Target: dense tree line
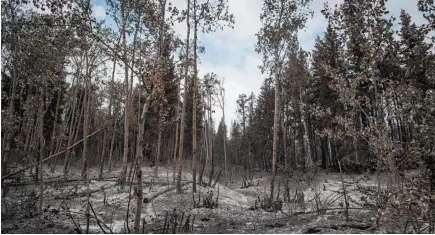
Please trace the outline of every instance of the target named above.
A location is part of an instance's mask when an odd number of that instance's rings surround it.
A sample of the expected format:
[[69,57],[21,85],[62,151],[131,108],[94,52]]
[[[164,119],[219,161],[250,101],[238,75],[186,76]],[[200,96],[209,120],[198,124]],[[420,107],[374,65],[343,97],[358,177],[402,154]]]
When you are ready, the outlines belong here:
[[[322,11],[329,23],[322,37],[317,37],[313,51],[309,52],[302,49],[295,38],[292,45],[285,49],[278,88],[279,102],[279,121],[277,151],[279,165],[288,164],[305,168],[307,161],[313,161],[323,168],[338,169],[337,161],[342,161],[352,172],[381,167],[386,170],[400,170],[414,168],[434,153],[431,147],[433,119],[433,91],[435,83],[434,74],[433,31],[431,24],[415,25],[406,10],[402,10],[400,18],[389,17],[383,1],[345,1],[345,3],[332,9],[326,8]],[[252,167],[267,170],[271,169],[270,155],[272,150],[274,123],[275,86],[272,73],[271,78],[266,78],[257,97],[253,94],[241,94],[237,101],[239,118],[232,125],[230,143],[232,153],[238,151],[239,161],[246,155],[254,163]],[[394,29],[392,24],[399,20],[399,29]]]

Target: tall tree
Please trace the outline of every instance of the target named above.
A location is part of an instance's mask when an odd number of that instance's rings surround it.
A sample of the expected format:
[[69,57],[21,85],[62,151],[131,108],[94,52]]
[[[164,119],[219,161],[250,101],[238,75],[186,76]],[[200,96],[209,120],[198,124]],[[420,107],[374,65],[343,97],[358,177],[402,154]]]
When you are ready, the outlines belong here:
[[307,18],[307,12],[303,11],[310,1],[308,0],[294,0],[290,1],[280,0],[265,0],[263,4],[263,11],[260,16],[262,27],[257,34],[257,40],[256,51],[263,54],[263,60],[262,73],[270,69],[271,75],[274,76],[275,90],[274,127],[273,141],[271,183],[270,200],[273,202],[276,170],[276,162],[277,148],[279,105],[279,85],[281,70],[281,66],[285,57],[285,53],[289,46],[296,42],[297,33],[299,29],[302,29]]
[[177,168],[177,181],[176,185],[177,193],[181,193],[181,187],[182,165],[183,152],[184,138],[184,131],[186,111],[187,101],[188,74],[189,70],[189,59],[190,37],[190,0],[187,0],[186,19],[187,30],[186,43],[186,52],[184,60],[185,65],[184,72],[184,91],[182,107],[182,111],[180,123],[180,137]]
[[192,190],[194,194],[196,191],[196,175],[197,171],[196,167],[197,155],[197,102],[197,79],[198,74],[197,61],[197,37],[198,29],[197,4],[197,0],[193,0],[193,15],[194,29],[193,50],[194,56],[194,60],[193,91],[193,102],[192,109],[193,109],[192,116],[192,171],[193,185]]
[[130,115],[129,111],[130,103],[129,95],[130,91],[129,86],[129,68],[127,65],[128,61],[127,40],[126,34],[127,28],[127,7],[128,1],[123,1],[120,3],[121,19],[121,25],[122,45],[124,65],[124,93],[125,97],[124,106],[124,136],[122,168],[119,181],[120,181],[121,185],[125,185],[127,175],[129,144],[129,119]]
[[209,1],[202,3],[201,2],[197,3],[197,0],[194,0],[193,5],[194,38],[193,41],[194,58],[193,93],[193,106],[192,137],[193,141],[192,146],[192,164],[193,186],[193,191],[196,192],[196,169],[197,147],[197,133],[196,122],[197,96],[196,98],[197,90],[197,84],[198,74],[197,63],[198,57],[197,52],[198,48],[197,43],[198,39],[197,35],[198,31],[198,27],[201,27],[203,33],[208,33],[216,31],[218,29],[223,29],[223,25],[226,24],[231,27],[234,22],[233,14],[229,14],[227,0],[215,0],[211,2]]

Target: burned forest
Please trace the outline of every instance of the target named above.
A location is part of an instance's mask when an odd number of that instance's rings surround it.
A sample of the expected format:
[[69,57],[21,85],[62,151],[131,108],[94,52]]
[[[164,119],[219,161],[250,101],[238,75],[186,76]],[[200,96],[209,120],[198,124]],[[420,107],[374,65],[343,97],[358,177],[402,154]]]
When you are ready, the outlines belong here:
[[51,0],[1,0],[1,233],[98,233],[102,234],[153,233],[163,234],[272,233],[435,233],[435,4],[432,0]]

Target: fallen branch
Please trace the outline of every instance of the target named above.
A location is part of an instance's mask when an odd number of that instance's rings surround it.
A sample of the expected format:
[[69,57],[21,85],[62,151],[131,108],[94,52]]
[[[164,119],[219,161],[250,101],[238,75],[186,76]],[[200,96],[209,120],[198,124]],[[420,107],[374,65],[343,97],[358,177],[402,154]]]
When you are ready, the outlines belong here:
[[350,228],[362,230],[364,231],[373,228],[369,225],[361,224],[343,224],[339,225],[333,225],[321,226],[317,226],[309,228],[304,232],[307,233],[322,233],[322,229],[330,229],[339,230],[345,228]]
[[[86,189],[85,191],[70,194],[63,197],[56,196],[54,199],[68,199],[68,198],[73,196],[76,197],[76,196],[81,197],[87,196],[88,193]],[[89,194],[95,193],[105,189],[105,186],[100,187],[99,189],[95,189],[90,191]]]
[[[56,180],[48,181],[44,181],[44,184],[58,184],[70,182],[74,182],[80,180],[78,179],[66,179],[68,180],[62,179],[58,179]],[[33,185],[36,183],[34,182],[24,182],[22,183],[4,183],[4,185],[11,187],[17,187],[24,186]]]
[[[170,187],[166,189],[159,192],[154,193],[149,195],[144,196],[143,201],[143,203],[148,203],[159,196],[163,194],[173,190],[176,189],[176,186],[171,186],[173,187]],[[182,186],[184,186],[192,182],[185,182],[187,183],[183,183]]]
[[97,181],[106,181],[117,182],[119,178],[119,176],[114,176],[116,177],[109,177],[105,178],[97,179]]
[[[39,162],[36,162],[25,167],[15,172],[2,177],[1,179],[3,180],[9,178],[30,168],[36,165],[46,161],[59,155],[74,147],[84,141],[85,138],[83,138],[75,143],[64,150],[55,154],[51,155],[48,157],[44,159]],[[86,139],[92,136],[104,128],[101,128],[99,129],[87,136],[86,135]]]
[[[316,213],[320,212],[316,210],[315,210],[314,211],[302,212],[295,212],[290,215],[287,214],[281,211],[284,215],[291,216],[304,215]],[[347,210],[345,209],[347,208],[330,208],[326,209],[322,209],[320,210],[325,212],[328,211],[343,210]],[[349,207],[347,209],[352,210],[372,210],[374,209],[368,208],[353,208]]]

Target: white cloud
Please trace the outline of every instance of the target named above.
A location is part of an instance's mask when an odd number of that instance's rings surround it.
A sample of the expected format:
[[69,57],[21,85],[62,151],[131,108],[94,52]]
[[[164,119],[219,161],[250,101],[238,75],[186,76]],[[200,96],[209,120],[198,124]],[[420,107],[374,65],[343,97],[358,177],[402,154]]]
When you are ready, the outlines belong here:
[[[236,120],[236,102],[238,95],[243,93],[249,94],[253,91],[257,94],[259,90],[263,77],[257,67],[261,64],[261,56],[255,53],[254,48],[256,41],[255,33],[259,30],[260,26],[259,16],[262,6],[262,0],[229,0],[229,11],[234,15],[235,19],[234,29],[228,28],[224,28],[224,30],[204,35],[200,33],[199,38],[201,44],[207,42],[205,55],[200,55],[202,63],[198,65],[200,79],[207,73],[214,72],[221,78],[225,78],[224,86],[226,91],[225,103],[226,123],[229,127],[232,120]],[[186,38],[186,22],[174,25],[175,30],[182,38]],[[186,0],[176,0],[171,3],[180,10],[186,8]],[[217,106],[213,117],[217,126],[222,116],[222,111]],[[193,36],[192,30],[190,35]],[[213,52],[218,54],[211,54]]]
[[[245,58],[244,63],[240,66],[232,66],[231,64],[219,63],[215,65],[206,62],[203,64],[199,65],[199,76],[202,77],[207,73],[214,72],[221,78],[225,78],[224,86],[226,91],[225,104],[226,118],[225,122],[229,128],[232,120],[237,119],[236,112],[237,107],[236,102],[238,95],[244,93],[248,95],[253,91],[256,94],[258,94],[263,77],[257,67],[261,62],[258,56],[254,55],[250,55]],[[222,116],[222,111],[216,106],[214,115],[214,119],[217,125]]]

